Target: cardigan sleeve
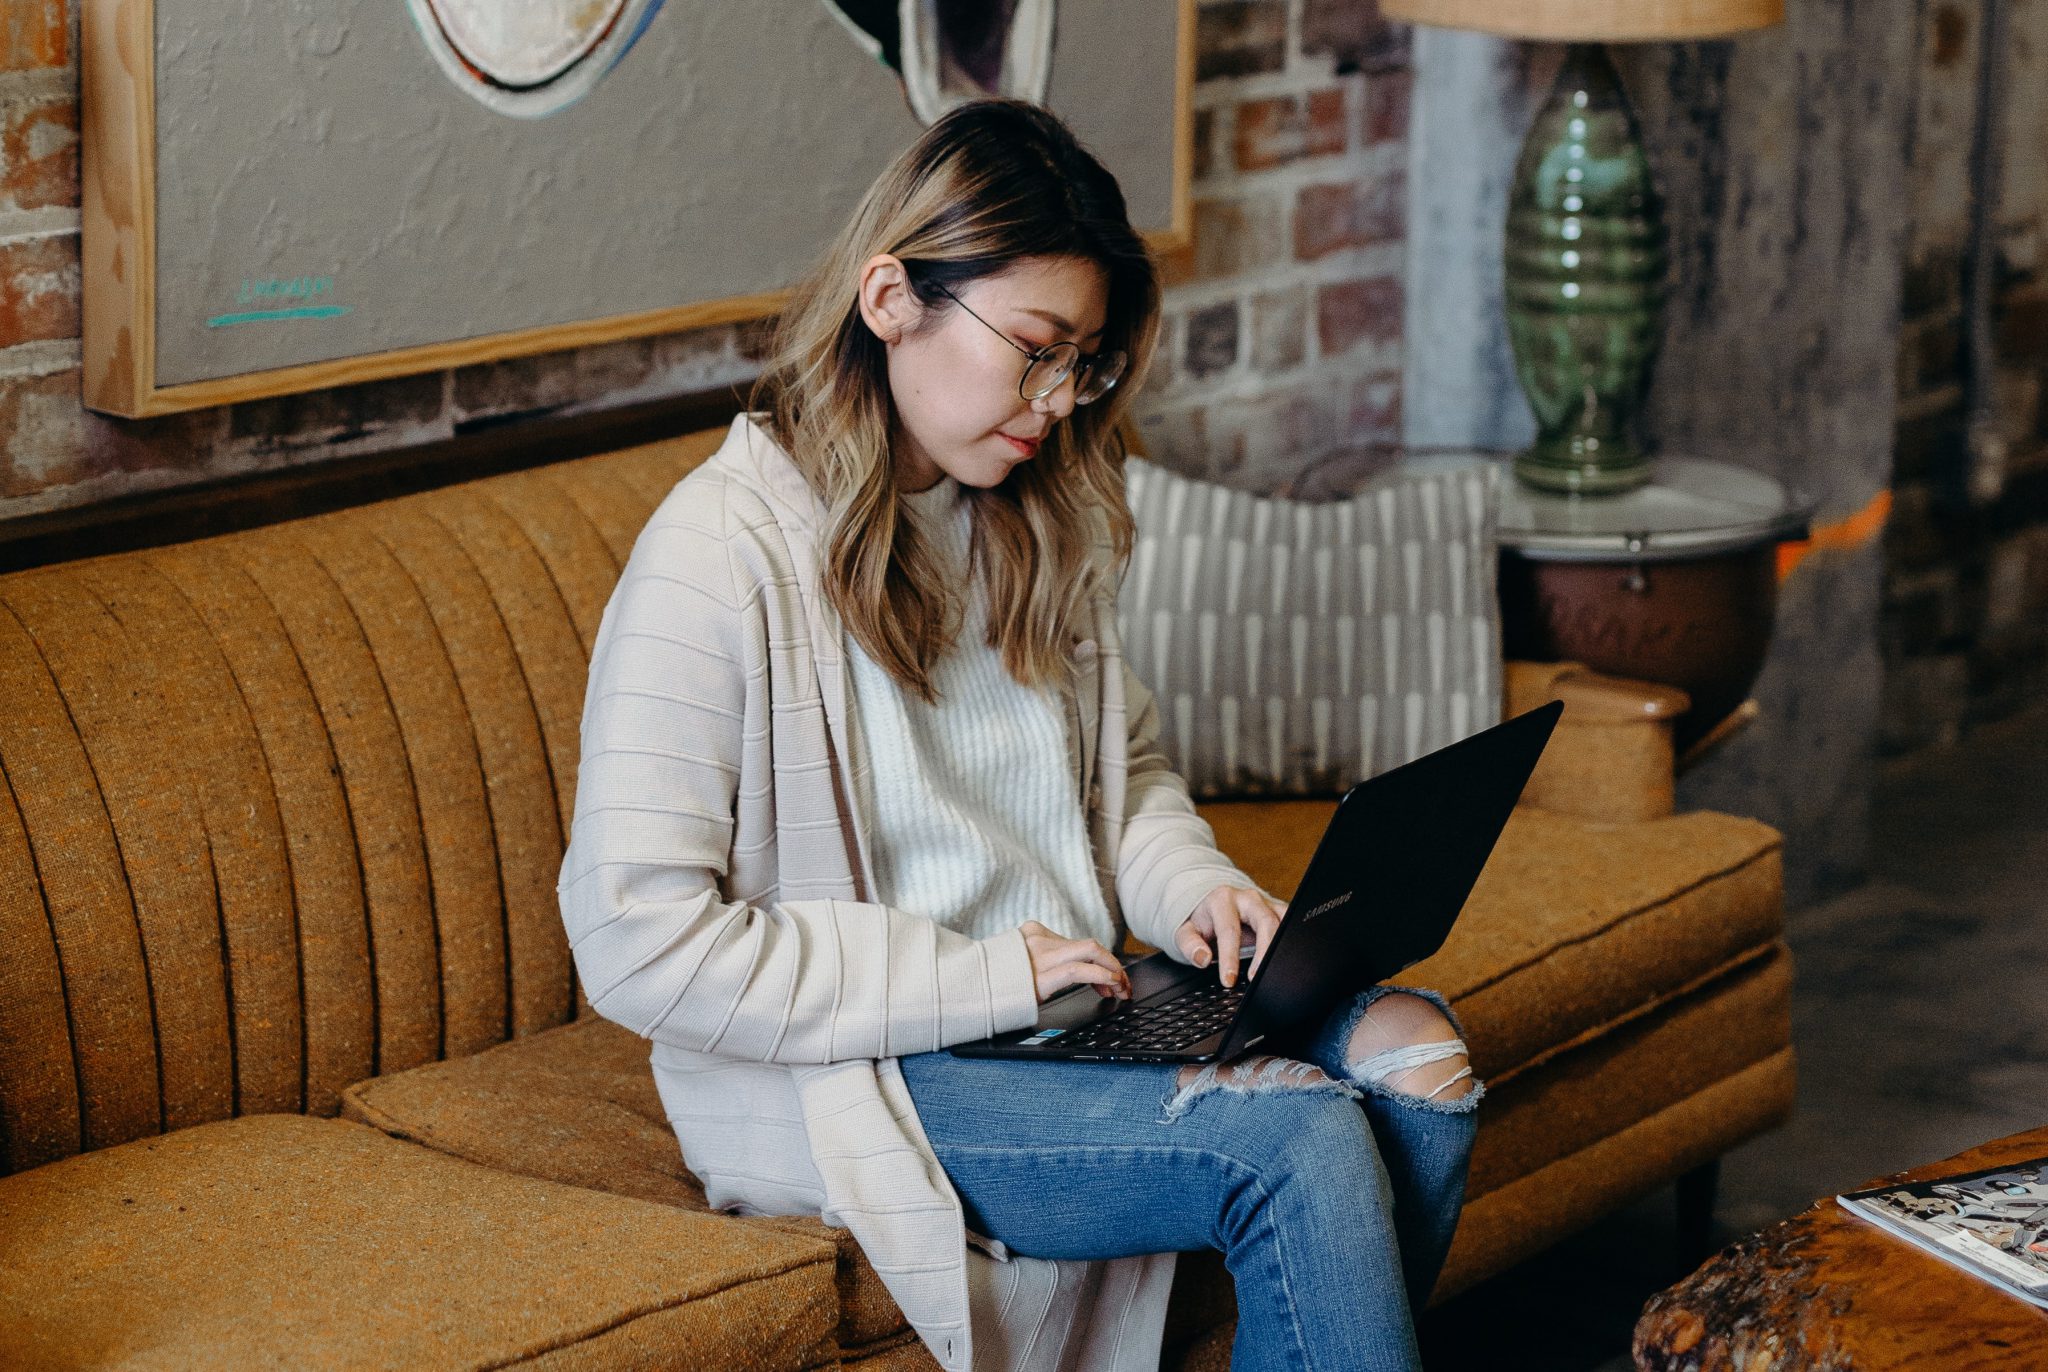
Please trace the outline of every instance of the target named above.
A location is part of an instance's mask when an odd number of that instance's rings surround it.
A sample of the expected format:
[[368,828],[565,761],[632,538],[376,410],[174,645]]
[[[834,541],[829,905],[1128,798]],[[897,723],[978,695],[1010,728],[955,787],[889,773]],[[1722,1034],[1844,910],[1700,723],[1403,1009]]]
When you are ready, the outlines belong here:
[[1141,940],[1185,962],[1174,935],[1204,897],[1218,885],[1260,888],[1217,848],[1212,828],[1199,816],[1182,778],[1175,772],[1160,746],[1160,715],[1155,698],[1119,654],[1129,732],[1123,832],[1118,856],[1117,891],[1129,927]]
[[744,577],[734,571],[729,492],[686,481],[643,530],[601,619],[586,694],[572,832],[556,887],[577,970],[596,1011],[651,1040],[691,1050],[762,1061],[808,1064],[919,1053],[1033,1024],[1037,1017],[1035,979],[1020,930],[976,940],[887,905],[817,895],[768,900],[726,898],[739,805],[769,806],[781,867],[818,870],[820,863],[791,862],[793,846],[845,842],[819,706],[777,711],[770,681],[795,671],[789,643],[772,643],[766,597],[790,569],[772,564]]

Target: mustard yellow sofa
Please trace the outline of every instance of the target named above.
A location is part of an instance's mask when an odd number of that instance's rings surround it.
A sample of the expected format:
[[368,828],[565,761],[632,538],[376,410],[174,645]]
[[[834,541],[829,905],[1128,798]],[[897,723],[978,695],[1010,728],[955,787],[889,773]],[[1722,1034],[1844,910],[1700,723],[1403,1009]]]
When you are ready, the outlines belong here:
[[[590,1013],[576,986],[552,890],[572,810],[587,654],[621,563],[657,501],[721,436],[718,430],[163,548],[96,557],[0,576],[0,1345],[9,1368],[325,1366],[926,1370],[933,1366],[846,1232],[806,1218],[742,1218],[708,1211],[663,1119],[640,1039]],[[1671,814],[1670,692],[1520,663],[1508,672],[1510,709],[1566,698],[1562,728],[1448,946],[1406,978],[1447,992],[1467,1023],[1477,1071],[1489,1082],[1464,1215],[1436,1299],[1461,1290],[1785,1118],[1794,1088],[1777,834],[1721,813]],[[1223,847],[1275,892],[1290,889],[1330,808],[1324,802],[1270,801],[1208,806]],[[1234,1321],[1229,1278],[1213,1252],[1184,1259],[1170,1322],[1168,1367],[1223,1368]]]

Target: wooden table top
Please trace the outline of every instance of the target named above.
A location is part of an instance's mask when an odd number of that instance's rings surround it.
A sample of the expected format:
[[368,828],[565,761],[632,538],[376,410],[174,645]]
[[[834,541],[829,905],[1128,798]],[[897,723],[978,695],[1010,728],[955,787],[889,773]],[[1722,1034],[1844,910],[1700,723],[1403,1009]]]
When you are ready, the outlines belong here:
[[[1790,1219],[1733,1243],[1690,1276],[1651,1299],[1635,1327],[1633,1351],[1638,1372],[1703,1372],[1739,1368],[1746,1372],[1873,1372],[1909,1368],[1935,1372],[2048,1368],[2048,1314],[1847,1212],[1830,1196]],[[2048,1127],[1984,1144],[1945,1160],[1846,1190],[1935,1179],[2048,1155]]]

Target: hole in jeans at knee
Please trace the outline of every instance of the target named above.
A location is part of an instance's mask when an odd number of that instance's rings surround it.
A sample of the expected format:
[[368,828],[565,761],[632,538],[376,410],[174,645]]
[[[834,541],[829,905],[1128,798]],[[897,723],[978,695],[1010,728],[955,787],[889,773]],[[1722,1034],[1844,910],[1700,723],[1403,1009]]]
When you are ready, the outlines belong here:
[[1406,992],[1377,997],[1346,1025],[1346,1077],[1381,1097],[1434,1110],[1457,1113],[1473,1109],[1484,1089],[1472,1072],[1465,1044],[1443,1006],[1423,996]]
[[1328,1092],[1356,1099],[1363,1093],[1356,1086],[1330,1077],[1312,1064],[1277,1056],[1262,1055],[1196,1067],[1192,1064],[1179,1070],[1175,1082],[1176,1089],[1163,1100],[1164,1112],[1158,1123],[1172,1123],[1186,1113],[1199,1098],[1218,1091],[1242,1096],[1281,1091]]

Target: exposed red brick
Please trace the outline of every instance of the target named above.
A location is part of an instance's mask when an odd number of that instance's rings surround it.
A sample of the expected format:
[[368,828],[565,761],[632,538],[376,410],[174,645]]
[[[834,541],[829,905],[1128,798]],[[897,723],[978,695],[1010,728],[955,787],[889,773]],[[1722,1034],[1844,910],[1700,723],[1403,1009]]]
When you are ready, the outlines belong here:
[[1402,378],[1398,372],[1386,371],[1363,378],[1354,389],[1349,422],[1350,433],[1354,440],[1377,443],[1396,443],[1401,437]]
[[555,409],[577,400],[574,353],[558,352],[492,360],[455,369],[451,393],[457,419]]
[[65,67],[71,62],[65,0],[7,0],[0,8],[0,71],[10,71]]
[[1357,186],[1348,183],[1303,186],[1297,195],[1294,219],[1294,253],[1301,260],[1312,260],[1342,249],[1360,245],[1364,241],[1359,232],[1359,195]]
[[66,233],[0,243],[0,348],[30,341],[79,338],[81,281],[78,234]]
[[1148,406],[1139,424],[1143,455],[1151,461],[1188,475],[1199,475],[1205,470],[1208,445],[1205,408],[1201,404],[1183,407],[1163,406]]
[[29,209],[76,206],[80,203],[78,118],[76,101],[67,96],[38,101],[0,102],[0,208]]
[[1294,249],[1296,257],[1307,262],[1344,249],[1397,240],[1403,236],[1405,224],[1405,178],[1398,172],[1363,183],[1304,186],[1297,196],[1294,227]]
[[1252,365],[1264,374],[1284,371],[1300,365],[1306,358],[1307,291],[1299,285],[1259,295],[1251,302]]
[[1194,280],[1195,249],[1190,242],[1184,245],[1162,248],[1155,253],[1155,262],[1161,287],[1169,289],[1185,285]]
[[757,363],[766,361],[772,352],[778,320],[773,316],[760,319],[743,321],[736,326],[735,347],[739,356],[748,361]]
[[1346,436],[1327,457],[1311,463],[1289,483],[1285,494],[1291,498],[1310,503],[1348,499],[1376,480],[1397,473],[1403,459],[1403,450],[1399,443]]
[[1278,490],[1340,439],[1346,401],[1325,383],[1279,388],[1212,406],[1208,420],[1210,450],[1222,473],[1233,475],[1239,488],[1269,492]]
[[0,378],[0,501],[28,497],[55,486],[72,485],[94,474],[81,443],[82,408],[80,370],[75,368],[47,375]]
[[[315,452],[326,445],[353,442],[381,431],[415,429],[433,424],[444,408],[444,372],[434,371],[244,401],[228,407],[223,447],[251,454]],[[192,431],[164,429],[149,437],[148,446],[162,449],[177,441],[190,445],[195,433],[204,439],[222,426],[216,416]],[[132,452],[122,451],[121,461],[133,460]]]
[[[661,342],[655,338],[640,337],[614,340],[575,349],[575,389],[582,396],[598,396],[631,390],[645,382],[655,369],[657,358],[666,351]],[[735,352],[739,349],[740,324],[715,325],[721,349],[729,339]]]
[[1323,356],[1342,353],[1365,339],[1384,344],[1397,342],[1401,336],[1403,303],[1402,286],[1395,276],[1332,283],[1319,289],[1317,300],[1318,339]]
[[1386,70],[1407,64],[1409,53],[1409,27],[1386,21],[1376,0],[1304,0],[1301,21],[1301,48],[1306,56],[1330,55],[1340,72]]
[[[1179,342],[1180,330],[1174,317],[1162,314],[1154,339],[1154,344],[1145,370],[1140,373],[1135,353],[1130,368],[1121,384],[1134,394],[1171,384],[1179,364]],[[1155,383],[1150,379],[1157,377],[1159,381]]]
[[1332,88],[1310,94],[1306,101],[1292,96],[1251,100],[1238,105],[1234,161],[1240,170],[1253,171],[1267,169],[1306,157],[1341,153],[1346,146],[1343,90]]
[[[181,474],[196,473],[229,453],[228,467],[259,452],[288,452],[290,464],[313,464],[331,455],[322,443],[308,437],[293,453],[287,444],[237,445],[226,442],[223,431],[232,407],[208,407],[139,419],[115,418],[88,411],[83,415],[83,464],[94,476],[128,473],[168,472]],[[286,464],[268,460],[260,465],[272,467]]]
[[1236,364],[1239,354],[1240,310],[1237,301],[1226,301],[1191,313],[1187,320],[1183,365],[1189,377],[1200,380],[1228,370]]
[[1197,80],[1280,71],[1285,63],[1287,19],[1284,0],[1226,0],[1202,6],[1198,12],[1197,51]]
[[1235,162],[1240,169],[1255,170],[1279,165],[1299,155],[1302,120],[1300,102],[1296,97],[1274,97],[1241,102],[1237,109],[1235,149]]
[[1367,78],[1362,131],[1363,141],[1369,146],[1406,140],[1413,95],[1413,75],[1407,70],[1388,72]]
[[1396,168],[1368,182],[1360,189],[1359,226],[1361,234],[1367,243],[1400,241],[1406,235],[1406,174],[1404,169]]
[[1278,201],[1257,196],[1232,199],[1197,199],[1193,205],[1194,244],[1189,252],[1166,255],[1161,263],[1163,281],[1170,286],[1236,274],[1265,264],[1281,256],[1285,250],[1278,227]]
[[1307,98],[1305,147],[1308,155],[1326,155],[1344,152],[1349,142],[1345,106],[1345,93],[1341,87],[1331,87],[1309,93]]
[[1214,167],[1213,147],[1214,137],[1214,112],[1206,109],[1195,111],[1192,132],[1192,169],[1194,177],[1205,178],[1212,174]]

